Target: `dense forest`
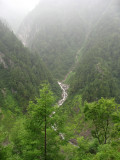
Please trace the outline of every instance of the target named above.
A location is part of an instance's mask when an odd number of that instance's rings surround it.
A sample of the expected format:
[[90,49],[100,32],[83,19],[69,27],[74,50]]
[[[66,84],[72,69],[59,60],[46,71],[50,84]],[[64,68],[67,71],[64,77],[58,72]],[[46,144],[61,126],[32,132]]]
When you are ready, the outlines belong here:
[[16,37],[13,32],[9,30],[7,26],[1,22],[0,23],[0,76],[0,97],[1,101],[0,102],[0,106],[9,107],[9,103],[12,103],[13,107],[10,105],[13,109],[16,106],[20,106],[24,108],[30,99],[35,99],[33,98],[39,94],[40,83],[41,85],[44,81],[48,81],[50,83],[53,90],[56,94],[57,95],[59,95],[60,90],[56,80],[55,81],[49,71],[41,60],[41,59],[37,53],[32,53],[26,48],[23,45]]
[[120,4],[119,0],[84,0],[84,2],[81,0],[41,0],[37,6],[25,18],[20,27],[16,35],[5,22],[0,21],[0,159],[3,160],[120,160]]
[[120,32],[119,28],[120,24],[120,14],[119,7],[120,7],[118,3],[113,3],[113,4],[109,6],[105,13],[98,22],[95,26],[93,30],[92,30],[86,43],[84,49],[83,47],[80,59],[80,60],[75,70],[75,75],[73,80],[71,80],[71,94],[74,94],[78,92],[83,95],[83,100],[86,100],[90,102],[100,99],[102,97],[108,98],[113,97],[115,97],[116,101],[120,103],[120,76],[119,72],[120,64],[120,38],[119,34]]
[[[101,5],[100,1],[98,0],[94,5],[94,2],[91,2],[90,8],[86,8],[86,2],[89,0],[85,0],[85,2],[80,1],[76,0],[71,0],[70,2],[67,0],[62,0],[52,1],[44,0],[29,14],[28,15],[20,27],[18,34],[23,43],[30,48],[38,52],[45,63],[49,68],[51,72],[56,78],[63,79],[64,77],[73,65],[74,65],[75,61],[75,57],[77,53],[83,45],[83,44],[87,37],[89,32],[91,29],[93,24],[101,14],[106,7],[109,1],[103,1],[103,5]],[[99,5],[100,2],[100,4],[99,9],[96,10],[94,6]],[[93,15],[96,14],[96,17]]]

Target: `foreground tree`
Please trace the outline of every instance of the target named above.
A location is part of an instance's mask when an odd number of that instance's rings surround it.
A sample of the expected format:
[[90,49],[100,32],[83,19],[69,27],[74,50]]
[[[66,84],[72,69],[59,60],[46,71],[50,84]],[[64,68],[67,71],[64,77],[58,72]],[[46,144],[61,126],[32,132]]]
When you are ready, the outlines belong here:
[[112,119],[114,113],[116,112],[117,108],[117,104],[116,104],[114,99],[107,99],[101,98],[98,102],[88,103],[85,104],[85,111],[84,109],[86,119],[92,121],[93,127],[92,134],[94,138],[97,138],[100,144],[106,144],[108,139],[110,136],[110,132],[113,126]]
[[14,143],[13,153],[17,156],[19,155],[20,159],[29,160],[56,160],[63,159],[59,153],[59,147],[60,141],[59,132],[54,130],[52,126],[54,126],[54,124],[57,124],[56,114],[52,114],[55,109],[54,106],[54,98],[53,94],[50,90],[50,86],[46,84],[45,83],[40,91],[40,97],[35,99],[35,101],[30,101],[28,109],[28,113],[24,120],[22,118],[21,122],[17,122],[15,127],[14,127],[12,140]]
[[[39,149],[41,150],[40,159],[45,159],[43,160],[51,159],[50,156],[54,150],[55,152],[56,150],[56,154],[57,152],[58,146],[56,146],[55,137],[56,139],[57,134],[52,127],[52,126],[55,122],[54,121],[54,117],[51,117],[51,115],[54,110],[54,109],[53,105],[55,101],[54,102],[54,97],[52,92],[51,91],[49,87],[49,85],[45,84],[42,87],[41,91],[40,89],[40,98],[36,98],[36,102],[34,103],[33,101],[29,103],[28,114],[29,122],[28,129],[30,129],[33,134],[33,132],[35,133],[34,137],[38,142],[39,140]],[[52,148],[52,152],[50,151]]]

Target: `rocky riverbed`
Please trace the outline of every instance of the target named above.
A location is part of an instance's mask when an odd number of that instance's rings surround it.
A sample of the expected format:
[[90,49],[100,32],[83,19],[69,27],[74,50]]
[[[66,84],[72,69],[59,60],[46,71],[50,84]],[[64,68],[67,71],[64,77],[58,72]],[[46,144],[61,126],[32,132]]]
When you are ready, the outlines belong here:
[[61,87],[62,93],[62,99],[58,101],[58,105],[60,106],[64,103],[68,96],[67,91],[69,89],[69,85],[65,84],[61,83],[63,82],[58,82],[59,86]]

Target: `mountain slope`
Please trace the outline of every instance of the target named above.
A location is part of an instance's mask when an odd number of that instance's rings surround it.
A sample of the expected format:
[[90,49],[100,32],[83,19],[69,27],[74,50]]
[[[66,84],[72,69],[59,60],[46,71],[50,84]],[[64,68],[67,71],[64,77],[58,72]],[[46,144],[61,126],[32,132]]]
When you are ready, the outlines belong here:
[[[56,78],[62,79],[74,64],[77,51],[81,48],[85,40],[93,25],[93,24],[105,9],[109,2],[110,1],[106,0],[103,4],[100,0],[92,1],[94,0],[85,0],[84,2],[79,0],[69,0],[71,1],[65,0],[56,0],[58,1],[52,0],[43,0],[45,1],[41,1],[39,5],[26,17],[22,24],[18,33],[20,38],[23,42],[25,45],[38,52],[44,61],[45,63]],[[99,9],[96,9],[96,6],[99,6]]]
[[94,28],[94,29],[91,33],[85,46],[82,53],[80,61],[77,67],[76,72],[74,79],[71,80],[71,94],[75,94],[78,93],[82,94],[83,100],[92,101],[99,99],[102,97],[115,97],[117,101],[119,101],[120,102],[120,70],[120,36],[120,10],[119,12],[120,6],[119,1],[111,1],[110,5],[106,12],[101,18]]
[[43,63],[38,55],[34,53],[34,54],[30,52],[27,48],[25,48],[22,44],[16,37],[13,33],[13,32],[8,29],[1,21],[0,23],[0,100],[1,98],[0,106],[6,106],[11,104],[9,103],[13,103],[13,108],[17,105],[24,107],[28,102],[29,100],[34,98],[37,94],[38,95],[40,84],[44,82],[45,80],[49,82],[50,83],[53,90],[57,95],[59,88],[56,81],[53,78],[46,67]]

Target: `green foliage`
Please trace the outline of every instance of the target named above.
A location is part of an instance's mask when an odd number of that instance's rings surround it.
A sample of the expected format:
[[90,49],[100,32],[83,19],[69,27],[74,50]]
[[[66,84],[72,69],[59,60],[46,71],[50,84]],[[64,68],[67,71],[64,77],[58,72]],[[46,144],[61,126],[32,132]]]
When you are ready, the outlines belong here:
[[60,117],[62,113],[63,114],[65,118],[64,117],[65,124],[65,128],[64,132],[66,136],[66,140],[68,140],[76,138],[75,135],[76,137],[76,133],[78,134],[80,130],[82,130],[84,127],[83,116],[84,118],[83,112],[82,99],[80,95],[77,95],[73,98],[69,98],[68,101],[59,108],[61,112]]
[[55,95],[59,95],[59,87],[57,83],[53,78],[48,70],[37,54],[38,53],[32,53],[26,48],[22,45],[22,44],[13,33],[13,32],[8,29],[6,25],[2,24],[1,20],[0,23],[0,76],[0,100],[1,98],[0,106],[4,106],[7,108],[9,104],[15,108],[16,105],[22,106],[25,111],[25,106],[27,105],[29,100],[34,99],[35,96],[38,96],[39,92],[39,87],[44,81],[48,81],[52,87],[52,90],[57,94]]
[[87,100],[89,102],[95,101],[101,98],[102,97],[106,98],[110,98],[115,97],[116,101],[120,103],[120,75],[119,71],[120,65],[120,45],[119,47],[120,41],[120,32],[119,28],[120,22],[120,13],[118,9],[116,8],[119,7],[113,4],[115,3],[111,3],[105,13],[104,16],[102,15],[99,17],[97,23],[93,23],[93,28],[90,33],[87,39],[81,54],[80,59],[75,70],[75,74],[74,78],[71,79],[71,86],[70,91],[71,95],[79,94],[83,95],[82,96],[83,101]]
[[[119,120],[120,116],[119,105],[117,104],[116,103],[114,99],[106,99],[102,98],[98,101],[96,101],[92,103],[88,103],[86,102],[83,107],[81,95],[77,95],[73,98],[68,100],[64,106],[64,115],[65,113],[67,118],[65,122],[67,132],[64,132],[68,135],[68,139],[72,141],[74,145],[68,144],[66,146],[62,146],[63,152],[66,159],[77,160],[93,160],[97,159],[99,160],[103,159],[106,160],[110,159],[112,160],[112,158],[116,160],[119,159],[119,153],[120,145],[119,136],[120,138],[119,125],[120,121]],[[107,145],[105,144],[103,143],[107,143]]]
[[[72,71],[65,81],[71,84],[69,99],[62,107],[54,106],[55,95],[51,91],[48,85],[44,84],[40,90],[40,98],[33,98],[36,96],[38,97],[40,84],[45,80],[49,82],[53,91],[58,95],[58,87],[55,81],[41,60],[37,53],[32,54],[28,49],[24,47],[21,43],[7,27],[0,22],[0,101],[0,108],[1,106],[0,115],[0,159],[11,160],[64,160],[116,160],[120,159],[120,115],[119,106],[115,101],[120,101],[120,57],[119,53],[120,49],[120,35],[119,37],[120,15],[113,4],[106,10],[106,4],[99,13],[101,13],[105,8],[104,16],[102,16],[98,19],[97,24],[93,23],[93,31],[88,33],[87,29],[91,31],[89,24],[95,22],[93,17],[92,21],[87,23],[88,27],[86,30],[84,27],[86,23],[84,17],[84,21],[82,20],[79,7],[75,15],[69,18],[68,19],[69,12],[64,17],[61,11],[57,10],[58,15],[51,13],[51,9],[47,9],[50,13],[48,17],[45,14],[45,19],[41,17],[38,13],[45,13],[44,7],[42,11],[39,8],[32,13],[39,15],[39,16],[34,15],[31,18],[31,22],[33,29],[28,37],[32,37],[27,42],[31,49],[37,51],[52,72],[54,76],[61,79],[66,73],[73,66],[76,53],[82,47],[80,54],[77,58],[77,68]],[[30,100],[28,109],[26,115],[23,116],[17,106],[21,106],[24,108],[29,100]],[[60,133],[63,133],[65,139],[61,138]],[[88,101],[83,107],[83,103],[86,99]],[[114,99],[104,99],[104,98],[116,97]],[[36,32],[36,27],[40,29]],[[65,23],[63,20],[63,16],[65,19]],[[107,4],[108,1],[103,3]]]
[[120,152],[112,147],[110,146],[112,145],[106,144],[104,145],[100,145],[98,149],[98,153],[96,155],[93,159],[94,160],[116,160],[120,159]]
[[50,90],[48,85],[45,84],[41,87],[43,87],[40,91],[40,98],[36,98],[35,101],[36,102],[30,101],[28,109],[28,113],[25,118],[19,119],[16,123],[13,129],[11,139],[13,143],[12,152],[12,156],[17,157],[18,157],[25,160],[42,159],[56,160],[61,158],[60,154],[59,153],[59,146],[60,140],[59,133],[52,128],[53,125],[57,123],[57,120],[52,113],[54,110],[53,103],[54,105],[54,98],[53,94]]
[[84,109],[86,119],[88,120],[92,120],[92,125],[93,123],[94,130],[92,130],[92,136],[98,139],[98,140],[100,144],[104,143],[106,144],[108,139],[110,135],[110,132],[112,128],[112,115],[116,110],[116,104],[114,100],[115,99],[105,99],[101,98],[98,102],[90,103],[91,104],[87,103],[85,105],[85,111]]
[[3,133],[2,128],[0,124],[0,159],[2,160],[6,160],[6,157],[7,153],[5,147],[6,146],[2,146],[4,145],[2,144],[5,139],[5,136],[6,138],[4,131]]
[[65,160],[77,160],[76,153],[77,155],[77,148],[76,147],[69,143],[67,145],[61,146],[61,151],[63,155],[65,158]]
[[78,140],[78,146],[79,144],[78,152],[78,156],[80,160],[84,159],[86,157],[86,153],[87,153],[89,149],[87,140],[84,139],[84,137],[80,137]]
[[9,147],[9,136],[11,132],[11,128],[13,127],[15,120],[15,116],[11,111],[7,110],[7,112],[5,109],[5,111],[1,109],[0,110],[0,159],[2,160],[6,160],[9,154],[9,151],[11,147]]

